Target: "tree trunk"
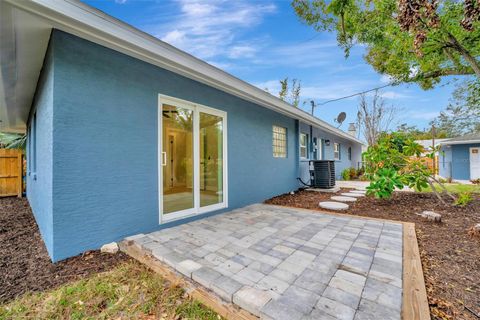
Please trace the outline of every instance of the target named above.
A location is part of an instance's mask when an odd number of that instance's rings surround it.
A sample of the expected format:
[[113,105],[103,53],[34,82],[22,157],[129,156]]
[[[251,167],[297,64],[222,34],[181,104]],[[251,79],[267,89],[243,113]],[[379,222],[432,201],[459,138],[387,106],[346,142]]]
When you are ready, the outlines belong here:
[[478,61],[469,53],[469,51],[464,48],[453,35],[449,33],[448,36],[449,41],[452,48],[453,49],[460,53],[466,61],[472,68],[478,78],[480,78],[480,65]]

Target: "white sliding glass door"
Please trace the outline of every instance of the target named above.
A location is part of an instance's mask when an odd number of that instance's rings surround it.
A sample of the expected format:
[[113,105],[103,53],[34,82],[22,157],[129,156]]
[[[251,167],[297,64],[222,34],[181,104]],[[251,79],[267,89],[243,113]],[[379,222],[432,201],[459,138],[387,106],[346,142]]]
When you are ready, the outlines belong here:
[[218,110],[170,97],[159,95],[159,120],[158,136],[159,160],[159,195],[160,223],[192,215],[227,207],[227,200],[226,187],[227,183],[226,170],[226,113]]

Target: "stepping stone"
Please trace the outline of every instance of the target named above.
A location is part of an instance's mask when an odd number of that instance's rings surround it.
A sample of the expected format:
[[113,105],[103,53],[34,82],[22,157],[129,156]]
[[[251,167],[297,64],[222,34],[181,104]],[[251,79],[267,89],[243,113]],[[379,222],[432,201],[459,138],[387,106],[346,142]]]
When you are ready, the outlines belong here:
[[349,192],[349,193],[364,194],[368,193],[367,192],[366,190],[352,190],[350,191]]
[[358,200],[354,197],[348,196],[334,196],[330,198],[333,199],[331,200],[342,202],[354,202]]
[[361,197],[365,197],[365,195],[364,194],[354,193],[342,193],[339,195],[343,196],[352,197],[358,198]]
[[319,205],[321,208],[333,210],[346,210],[350,207],[346,204],[344,203],[329,201],[325,201],[327,202],[320,202]]

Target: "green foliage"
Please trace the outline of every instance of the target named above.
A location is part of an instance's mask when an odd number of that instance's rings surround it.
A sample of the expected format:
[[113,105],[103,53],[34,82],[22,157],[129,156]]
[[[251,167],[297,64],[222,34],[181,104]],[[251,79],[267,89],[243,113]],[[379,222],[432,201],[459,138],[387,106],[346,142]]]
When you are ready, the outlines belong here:
[[439,139],[453,137],[441,128],[436,128],[435,130],[435,134],[433,134],[432,129],[432,128],[427,129],[429,130],[422,130],[418,129],[418,127],[414,125],[410,127],[407,123],[403,123],[397,127],[397,132],[401,132],[407,134],[416,140],[428,140],[433,138],[434,135],[435,139]]
[[342,179],[345,181],[351,180],[350,173],[350,172],[349,168],[345,169],[341,172]]
[[300,81],[296,79],[292,79],[290,84],[289,85],[289,80],[287,76],[286,78],[279,80],[280,84],[280,90],[278,94],[278,96],[281,100],[285,101],[295,107],[298,107],[300,102],[301,83]]
[[25,134],[7,133],[0,132],[0,148],[17,149],[25,149],[26,144],[26,140],[27,138]]
[[398,132],[392,133],[383,133],[376,144],[369,147],[363,155],[366,162],[365,175],[372,182],[367,188],[367,193],[375,195],[378,198],[390,198],[395,188],[402,189],[406,186],[416,189],[420,191],[428,187],[428,178],[433,174],[421,156],[424,147],[415,142],[414,138],[404,133]]
[[454,137],[477,132],[480,132],[480,80],[469,80],[462,83],[454,90],[452,98],[446,109],[440,113],[439,117],[433,122],[439,130],[446,132],[449,137]]
[[469,204],[469,203],[473,201],[473,198],[470,192],[463,192],[459,194],[457,199],[454,203],[455,205],[460,206],[465,206]]
[[353,167],[351,167],[343,170],[341,173],[342,178],[346,181],[354,179],[361,179],[363,174],[364,174],[364,169],[362,168],[358,169],[358,170]]
[[[365,59],[378,73],[390,75],[393,83],[408,82],[416,82],[425,89],[431,88],[440,82],[441,77],[452,75],[467,75],[478,74],[478,57],[480,53],[480,21],[475,21],[472,26],[471,31],[465,29],[460,23],[464,17],[464,7],[462,1],[447,0],[440,0],[433,10],[435,23],[426,22],[417,17],[413,17],[413,29],[405,30],[405,25],[401,26],[398,19],[402,14],[401,8],[410,8],[409,4],[399,7],[399,0],[361,0],[357,1],[349,0],[293,0],[292,5],[299,18],[319,32],[336,32],[338,45],[343,48],[347,57],[353,45],[359,44],[366,48]],[[426,5],[420,1],[420,6]]]

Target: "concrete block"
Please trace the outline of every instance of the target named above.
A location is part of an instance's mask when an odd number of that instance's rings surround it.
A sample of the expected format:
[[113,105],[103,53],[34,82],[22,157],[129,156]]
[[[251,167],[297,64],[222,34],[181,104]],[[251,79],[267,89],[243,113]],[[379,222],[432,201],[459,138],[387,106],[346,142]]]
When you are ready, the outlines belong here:
[[298,310],[291,308],[291,306],[282,303],[277,300],[272,300],[261,309],[262,318],[266,319],[285,320],[298,320],[302,319],[305,314],[298,311]]
[[260,310],[273,298],[268,291],[262,290],[256,288],[245,286],[239,290],[234,294],[232,299],[233,303],[255,315],[260,316]]
[[185,260],[177,264],[176,270],[186,276],[190,278],[191,278],[192,272],[193,272],[201,268],[203,266],[202,265],[192,260]]
[[119,248],[116,242],[110,242],[112,243],[105,244],[101,247],[100,251],[103,253],[107,253],[114,254],[118,252],[119,250]]
[[290,286],[289,283],[272,276],[267,276],[263,278],[258,282],[259,286],[264,289],[273,291],[279,294],[281,294]]
[[[335,317],[340,320],[350,320],[354,319],[355,314],[355,310],[339,302],[329,299],[325,297],[321,297],[317,303],[316,308],[321,310],[330,315]],[[380,318],[374,318],[377,319],[382,319]]]
[[211,283],[218,278],[222,276],[219,272],[216,271],[206,267],[203,267],[193,272],[192,273],[192,279],[205,287],[210,289],[211,287]]
[[278,300],[280,302],[291,307],[304,314],[309,314],[313,308],[316,304],[320,297],[321,296],[309,291],[304,289],[297,286],[290,286],[282,295]]
[[229,302],[232,302],[232,300],[234,293],[241,289],[244,285],[236,281],[230,277],[223,276],[214,280],[211,284],[211,290],[213,291],[219,296],[223,299]]

